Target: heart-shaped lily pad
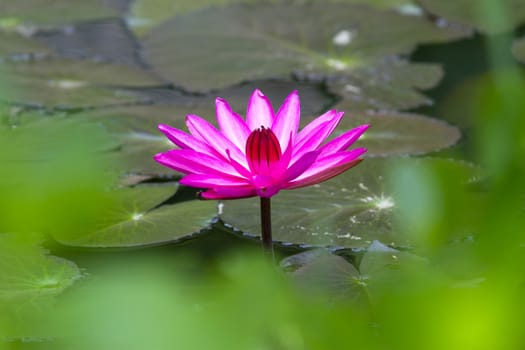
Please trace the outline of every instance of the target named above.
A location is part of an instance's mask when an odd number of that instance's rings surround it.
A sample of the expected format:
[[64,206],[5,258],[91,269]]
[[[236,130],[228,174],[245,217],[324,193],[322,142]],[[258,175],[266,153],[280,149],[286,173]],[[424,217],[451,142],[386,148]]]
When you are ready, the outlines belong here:
[[39,61],[3,63],[0,67],[0,75],[9,82],[10,90],[3,90],[1,100],[18,103],[42,105],[48,107],[68,107],[75,108],[131,102],[140,100],[136,95],[119,90],[110,89],[111,86],[135,87],[142,86],[151,86],[159,84],[159,80],[143,70],[127,66],[86,61],[54,60],[37,60]]
[[447,21],[451,21],[474,27],[482,32],[495,33],[510,30],[525,22],[525,3],[521,0],[457,0],[453,1],[433,0],[420,0],[419,2],[424,8]]
[[[422,154],[439,150],[454,145],[459,139],[461,135],[459,129],[443,121],[415,114],[391,112],[367,113],[346,113],[334,135],[336,135],[359,125],[370,124],[369,130],[357,141],[356,146],[368,148],[367,156],[411,155]],[[341,111],[351,110],[352,102],[344,101],[335,107]]]
[[[172,17],[207,7],[218,6],[223,6],[236,3],[256,3],[256,0],[201,0],[197,1],[193,0],[180,0],[176,1],[170,0],[135,0],[132,5],[128,21],[134,30],[139,33],[145,33],[154,26]],[[422,13],[422,9],[414,4],[413,1],[405,0],[332,0],[332,2],[341,3],[359,3],[373,6],[379,8],[390,8],[398,11],[404,14],[419,15]],[[269,0],[268,3],[276,3],[276,0]],[[324,0],[324,2],[329,2],[329,0]]]
[[[389,11],[381,11],[365,6],[337,3],[308,3],[304,4],[244,4],[203,10],[176,17],[153,30],[143,39],[145,57],[159,74],[169,80],[190,90],[206,90],[224,87],[241,81],[272,77],[287,77],[292,71],[323,77],[330,74],[346,72],[376,64],[377,60],[393,55],[409,53],[417,44],[445,41],[462,37],[464,33],[436,26],[423,18],[402,15]],[[195,23],[207,23],[197,27]]]
[[0,58],[14,58],[26,55],[37,54],[46,54],[50,52],[49,48],[46,47],[37,41],[27,37],[25,37],[15,32],[5,32],[0,30]]
[[[195,96],[183,94],[175,90],[165,89],[144,89],[139,95],[158,103],[147,105],[140,105],[111,108],[101,108],[76,114],[74,118],[99,122],[115,133],[115,141],[121,145],[119,149],[107,156],[119,159],[126,172],[136,174],[169,176],[177,173],[172,170],[161,166],[152,160],[154,154],[167,151],[176,147],[157,129],[158,124],[167,124],[186,131],[185,118],[187,114],[196,114],[216,124],[215,107],[215,95],[221,96],[229,101],[234,109],[243,115],[249,96],[255,88],[255,83],[251,83],[226,89],[209,96]],[[302,109],[303,113],[313,114],[325,108],[333,102],[332,98],[323,94],[318,87],[312,84],[297,84],[290,82],[269,81],[257,83],[274,103],[274,108],[277,109],[286,96],[295,88],[301,88]]]
[[[407,246],[411,244],[406,233],[401,230],[397,219],[398,211],[391,182],[393,174],[388,171],[396,159],[367,159],[356,167],[328,181],[310,187],[288,191],[284,190],[272,199],[272,211],[273,237],[276,242],[281,242],[319,246],[331,246],[353,248],[364,248],[376,240],[391,246]],[[257,235],[260,231],[259,198],[247,198],[247,199],[224,201],[221,219],[249,235]],[[414,158],[407,160],[417,166],[425,166],[431,164],[447,164],[465,169],[465,173],[471,174],[475,169],[465,163],[437,158],[421,159]]]
[[135,132],[118,135],[118,139],[121,145],[119,150],[108,155],[110,158],[114,158],[118,160],[118,167],[126,172],[130,174],[151,175],[166,177],[173,176],[179,176],[180,174],[174,170],[161,165],[153,160],[153,156],[158,153],[165,152],[176,147],[163,135],[159,133],[154,134]]
[[425,270],[428,265],[428,261],[421,257],[405,251],[400,251],[386,246],[378,242],[374,242],[368,248],[361,261],[359,268],[361,275],[367,286],[367,290],[372,298],[379,297],[385,293],[391,293],[396,290],[403,290],[416,287],[413,283],[415,279],[414,276],[420,276],[419,282],[424,283],[428,282],[428,270],[425,275]]
[[243,2],[256,2],[256,0],[197,0],[180,0],[176,1],[170,0],[135,0],[132,4],[128,18],[128,21],[134,31],[140,34],[146,32],[153,27],[172,17],[199,9],[210,7],[214,7],[229,4]]
[[408,252],[391,248],[375,240],[366,249],[360,261],[359,271],[350,263],[340,256],[335,255],[324,249],[314,249],[288,257],[280,263],[281,267],[289,270],[290,266],[295,267],[290,273],[303,289],[315,292],[321,292],[324,297],[329,297],[336,300],[347,300],[361,302],[367,306],[383,293],[390,293],[394,290],[415,287],[408,283],[414,277],[414,273],[423,273],[428,265],[428,260]]
[[164,123],[186,131],[185,118],[187,114],[196,114],[216,125],[215,101],[217,97],[225,98],[236,112],[244,116],[249,98],[252,92],[257,88],[263,91],[273,104],[274,110],[278,109],[282,102],[291,91],[298,90],[301,98],[301,115],[314,115],[322,113],[335,102],[334,97],[326,94],[318,84],[304,83],[289,81],[258,81],[239,85],[205,95],[186,94],[178,90],[163,88],[131,89],[138,97],[152,102],[152,104],[115,107],[108,109],[102,108],[86,111],[75,115],[75,118],[84,118],[102,123],[109,129],[116,132],[142,132],[160,135],[157,128],[157,124]]
[[38,235],[5,234],[0,234],[0,273],[0,302],[13,299],[24,300],[34,299],[38,297],[57,295],[81,277],[81,273],[78,267],[70,261],[49,255],[40,245],[42,241],[42,237]]
[[193,200],[157,207],[175,192],[174,186],[141,186],[134,188],[126,188],[111,192],[106,195],[110,197],[110,204],[106,213],[99,217],[92,218],[89,227],[81,227],[79,231],[66,234],[54,235],[54,238],[64,244],[85,247],[129,247],[147,245],[152,245],[183,240],[191,237],[202,229],[209,226],[217,211],[215,202]]
[[365,285],[362,281],[360,274],[353,265],[341,257],[322,249],[315,249],[291,256],[281,262],[281,266],[287,265],[292,261],[301,260],[303,264],[292,273],[294,281],[300,286],[301,290],[321,294],[324,298],[328,298],[333,301],[350,300],[355,302],[364,300],[366,293]]
[[410,63],[403,60],[386,60],[379,65],[352,70],[351,74],[341,74],[327,83],[330,91],[342,96],[349,101],[348,105],[353,111],[368,110],[402,110],[432,104],[431,100],[422,94],[420,90],[432,88],[440,81],[443,75],[443,71],[440,66],[432,64]]
[[93,0],[89,1],[81,0],[19,0],[15,1],[5,1],[0,4],[0,18],[13,18],[25,24],[38,25],[57,25],[81,21],[85,21],[102,18],[115,17],[119,15],[117,9],[110,6],[107,1],[101,0]]
[[[273,198],[272,218],[275,241],[286,242],[298,244],[338,246],[355,248],[368,246],[374,239],[393,245],[407,245],[408,241],[401,233],[396,231],[393,216],[395,204],[387,184],[387,161],[369,159],[347,172],[329,181],[306,188],[281,192]],[[225,201],[221,218],[226,222],[243,231],[254,234],[260,233],[258,197],[238,200]]]

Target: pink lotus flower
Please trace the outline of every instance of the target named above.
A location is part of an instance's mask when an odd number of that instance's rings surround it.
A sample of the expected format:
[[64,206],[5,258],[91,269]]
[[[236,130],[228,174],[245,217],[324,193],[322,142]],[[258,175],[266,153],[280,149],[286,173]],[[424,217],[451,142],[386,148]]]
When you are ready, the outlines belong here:
[[221,98],[216,98],[216,112],[219,130],[209,122],[196,115],[187,115],[186,123],[191,135],[162,123],[158,128],[179,148],[155,155],[154,160],[185,175],[179,183],[188,186],[206,189],[202,194],[203,199],[230,199],[257,196],[269,199],[283,189],[293,189],[316,184],[329,179],[353,167],[362,161],[361,155],[367,151],[363,148],[348,149],[367,129],[369,125],[363,125],[346,132],[330,141],[323,143],[336,127],[343,116],[343,112],[331,110],[318,117],[299,131],[300,113],[300,103],[297,91],[292,92],[286,99],[276,114],[268,100],[260,90],[255,90],[249,101],[245,120],[233,111],[227,102]]

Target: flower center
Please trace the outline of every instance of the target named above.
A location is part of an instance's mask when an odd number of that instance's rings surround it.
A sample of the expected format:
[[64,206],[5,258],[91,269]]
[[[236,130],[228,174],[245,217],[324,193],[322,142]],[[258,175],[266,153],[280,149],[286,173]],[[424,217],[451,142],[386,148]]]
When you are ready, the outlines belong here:
[[270,174],[271,166],[280,160],[282,154],[279,142],[277,138],[270,128],[261,127],[253,131],[248,137],[246,145],[246,155],[249,166],[251,170],[254,174],[269,176]]

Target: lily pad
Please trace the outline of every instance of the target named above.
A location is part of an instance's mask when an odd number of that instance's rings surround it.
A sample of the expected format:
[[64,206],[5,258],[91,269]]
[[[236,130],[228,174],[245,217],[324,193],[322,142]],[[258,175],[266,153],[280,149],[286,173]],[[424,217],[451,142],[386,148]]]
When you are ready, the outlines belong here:
[[57,60],[40,60],[38,61],[5,63],[0,66],[0,75],[9,83],[10,89],[4,90],[1,99],[5,101],[49,107],[58,107],[81,108],[85,107],[115,104],[127,102],[135,102],[139,100],[137,96],[129,92],[112,89],[112,86],[134,87],[143,86],[152,86],[158,84],[158,80],[147,72],[139,69],[121,65],[83,61]]
[[128,22],[135,32],[143,33],[155,26],[172,17],[199,9],[210,7],[223,6],[229,4],[243,2],[256,2],[256,0],[197,0],[137,0],[133,2],[128,18]]
[[102,0],[93,0],[89,1],[81,0],[18,0],[16,1],[5,1],[0,4],[0,10],[1,18],[12,18],[27,25],[45,25],[50,26],[70,23],[118,16],[119,12],[106,1]]
[[362,282],[362,278],[356,268],[343,258],[321,249],[304,252],[290,257],[284,260],[280,265],[285,265],[291,260],[302,260],[302,265],[292,273],[293,278],[302,290],[320,294],[324,298],[328,298],[333,301],[339,301],[343,300],[352,301],[363,301],[366,296],[366,284]]
[[303,83],[288,81],[258,81],[235,86],[205,95],[188,94],[175,89],[163,88],[141,88],[130,90],[139,97],[152,102],[152,104],[115,107],[108,109],[101,108],[76,114],[74,118],[84,118],[100,122],[113,131],[120,132],[145,132],[160,135],[156,126],[161,123],[168,124],[180,129],[186,130],[185,121],[186,114],[196,114],[216,125],[215,98],[220,97],[226,99],[235,111],[244,116],[249,98],[252,92],[257,88],[261,89],[273,104],[274,109],[277,110],[287,95],[294,90],[299,90],[301,98],[301,115],[316,115],[326,111],[334,103],[335,98],[325,93],[318,84]]
[[[214,7],[237,3],[254,3],[258,1],[254,0],[201,0],[197,1],[193,0],[135,0],[132,5],[128,21],[135,32],[142,33],[146,32],[154,26],[159,24],[172,17],[208,7]],[[403,14],[414,15],[421,15],[424,11],[412,1],[406,0],[330,0],[330,2],[341,3],[365,4],[371,6],[382,9],[393,9]],[[279,3],[275,0],[269,0],[265,3]],[[324,2],[329,2],[329,0],[325,0]]]
[[512,46],[512,52],[515,58],[522,63],[525,63],[525,37],[520,37],[522,38],[515,39]]
[[[217,95],[227,99],[235,110],[243,114],[250,95],[255,87],[256,82],[223,90],[212,95],[198,96],[187,95],[173,89],[144,89],[138,95],[157,103],[149,105],[140,105],[110,108],[102,108],[75,114],[74,118],[100,123],[115,133],[115,139],[120,145],[119,149],[107,156],[119,159],[119,165],[123,165],[126,172],[135,174],[168,176],[181,175],[170,169],[162,166],[152,160],[154,154],[166,151],[175,147],[157,128],[158,124],[164,123],[186,131],[185,116],[190,113],[199,115],[216,125],[215,106],[215,96]],[[321,92],[317,86],[312,84],[295,84],[291,82],[273,82],[258,82],[258,84],[274,103],[274,108],[278,108],[286,96],[295,88],[300,88],[303,113],[315,114],[332,103],[333,99]]]
[[[337,73],[349,73],[358,68],[373,66],[388,56],[410,53],[417,44],[448,41],[462,37],[464,33],[445,28],[441,28],[422,18],[401,15],[390,11],[381,11],[360,5],[324,3],[309,3],[305,4],[242,4],[219,8],[206,9],[175,17],[150,32],[143,40],[145,58],[159,74],[169,80],[190,90],[205,90],[221,88],[242,81],[273,77],[286,77],[295,72],[323,77]],[[195,23],[207,23],[197,27]],[[317,23],[313,28],[310,23]]]
[[[406,251],[401,251],[387,246],[375,240],[365,250],[359,266],[359,271],[350,263],[340,256],[335,255],[324,249],[314,249],[288,257],[280,263],[281,267],[289,270],[292,265],[291,275],[303,290],[307,290],[311,292],[321,292],[323,296],[339,301],[344,300],[365,302],[368,306],[384,293],[391,293],[395,290],[401,290],[414,287],[413,280],[415,272],[423,274],[428,266],[428,260]],[[423,275],[421,281],[426,280]]]
[[441,17],[446,21],[456,22],[473,27],[483,32],[494,33],[510,30],[525,22],[525,3],[521,0],[500,0],[496,1],[490,0],[460,0],[454,1],[432,0],[419,0],[420,5],[430,12]]
[[186,114],[196,114],[216,125],[215,98],[220,97],[226,99],[235,111],[244,117],[247,104],[251,93],[257,88],[261,89],[273,104],[274,109],[277,110],[287,95],[294,90],[299,90],[301,98],[301,114],[306,115],[315,115],[326,111],[334,102],[335,98],[323,92],[318,84],[301,83],[289,81],[257,81],[235,86],[219,91],[205,95],[187,94],[175,89],[161,88],[142,88],[130,90],[139,97],[152,102],[151,104],[114,107],[107,109],[102,108],[86,111],[75,115],[75,118],[84,118],[102,123],[112,131],[121,132],[144,132],[160,135],[156,125],[163,123],[168,124],[180,129],[186,130],[185,120]]
[[138,132],[133,132],[119,135],[118,139],[121,145],[119,150],[108,155],[108,157],[117,159],[118,168],[123,170],[128,174],[151,175],[165,177],[181,176],[181,174],[154,161],[153,156],[158,153],[165,152],[176,147],[163,135],[159,133],[153,134]]
[[77,228],[91,210],[96,212],[100,205],[98,193],[115,182],[117,176],[109,171],[101,156],[117,146],[100,125],[54,116],[23,116],[0,115],[0,161],[3,165],[0,174],[0,210],[3,214],[0,223],[0,232],[49,232],[49,225],[60,226],[65,232]]
[[431,104],[431,100],[419,91],[434,87],[442,79],[443,71],[439,65],[432,64],[412,63],[402,60],[386,60],[378,65],[354,70],[349,74],[342,74],[328,82],[328,87],[330,91],[342,96],[349,101],[348,105],[353,111],[376,110],[403,110]]
[[29,235],[7,234],[0,234],[0,273],[0,302],[8,300],[30,300],[38,297],[58,295],[82,276],[78,267],[72,261],[48,255],[48,252],[41,247],[42,237],[38,235]]
[[363,280],[367,284],[367,289],[373,298],[379,297],[385,293],[390,293],[416,287],[414,283],[414,275],[420,276],[419,282],[424,283],[429,282],[427,269],[428,265],[428,260],[406,251],[400,251],[386,246],[378,242],[374,242],[367,250],[362,259],[359,268]]
[[[390,158],[388,159],[366,159],[356,167],[328,181],[305,188],[280,192],[277,196],[273,197],[272,208],[273,237],[275,242],[280,242],[311,246],[327,246],[353,248],[366,248],[375,241],[394,247],[412,246],[413,242],[409,238],[406,227],[402,230],[398,219],[400,212],[396,204],[397,198],[391,185],[394,174],[389,171],[398,160]],[[257,236],[260,230],[258,197],[223,202],[221,220],[244,232],[248,236]],[[466,178],[457,180],[463,184],[473,178],[477,170],[467,163],[437,158],[401,158],[417,166],[435,165],[452,167],[463,170]]]
[[[368,148],[366,156],[415,155],[436,151],[454,145],[459,139],[461,135],[459,129],[443,121],[415,114],[392,112],[366,113],[346,113],[334,135],[336,135],[359,125],[370,124],[370,129],[357,141],[356,146]],[[348,101],[344,101],[335,107],[343,111],[352,110],[352,104]]]
[[[70,148],[77,147],[83,151],[85,155],[107,152],[119,146],[114,141],[110,139],[108,133],[99,125],[80,120],[75,120],[68,118],[56,116],[42,116],[35,113],[26,113],[19,115],[4,115],[0,113],[0,138],[2,142],[9,142],[12,148],[0,147],[0,159],[3,164],[9,161],[20,163],[22,161],[34,161],[39,162],[53,159],[64,153],[64,145],[68,144]],[[83,139],[82,136],[88,136],[88,139]]]
[[86,247],[128,247],[150,245],[179,241],[190,238],[204,228],[209,226],[217,211],[215,201],[188,201],[157,207],[174,193],[175,186],[141,186],[134,188],[126,188],[107,193],[112,202],[105,215],[91,219],[92,223],[86,228],[80,228],[78,232],[53,236],[63,244]]
[[[367,159],[361,164],[347,172],[329,181],[306,188],[280,192],[273,200],[272,216],[274,241],[317,246],[337,246],[351,248],[365,248],[375,240],[396,246],[401,246],[409,243],[402,233],[397,231],[394,222],[395,203],[387,183],[387,171],[388,161]],[[258,197],[232,201],[224,201],[222,217],[224,221],[245,232],[256,234],[260,231]]]
[[0,30],[0,58],[6,58],[29,57],[32,55],[47,54],[51,50],[37,41],[27,37],[21,35],[15,32],[5,32]]

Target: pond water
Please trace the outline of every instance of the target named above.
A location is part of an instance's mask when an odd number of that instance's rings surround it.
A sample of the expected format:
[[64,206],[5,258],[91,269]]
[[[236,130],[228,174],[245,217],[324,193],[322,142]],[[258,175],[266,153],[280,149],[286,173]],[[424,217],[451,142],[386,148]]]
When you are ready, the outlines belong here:
[[[163,122],[186,131],[185,115],[196,114],[215,124],[215,97],[228,100],[233,109],[243,116],[252,90],[260,88],[268,97],[276,110],[292,90],[298,90],[301,98],[301,126],[333,107],[346,112],[334,135],[370,123],[370,130],[353,147],[368,147],[363,163],[339,177],[312,187],[282,192],[273,198],[274,245],[282,267],[306,286],[320,287],[331,302],[342,298],[359,310],[385,301],[384,291],[400,291],[399,281],[409,281],[407,285],[421,287],[404,273],[406,266],[417,267],[416,279],[429,278],[429,286],[446,279],[440,274],[419,273],[424,261],[444,267],[449,287],[448,273],[462,282],[477,284],[485,266],[472,256],[487,257],[471,246],[491,223],[496,227],[499,218],[483,219],[483,213],[492,212],[485,169],[519,172],[511,159],[524,147],[518,131],[507,138],[505,126],[520,123],[511,118],[491,124],[480,111],[500,112],[497,108],[502,104],[504,113],[512,114],[523,109],[520,89],[512,89],[524,73],[520,62],[525,62],[521,24],[525,23],[525,3],[518,0],[501,1],[501,7],[458,0],[455,7],[439,1],[232,1],[99,0],[93,2],[59,0],[0,2],[0,324],[17,325],[0,332],[0,350],[11,346],[46,348],[54,345],[58,335],[48,335],[37,326],[19,327],[10,317],[20,312],[11,308],[12,299],[23,306],[30,299],[38,309],[46,309],[48,302],[78,304],[78,291],[126,288],[149,273],[184,281],[184,288],[210,290],[210,279],[237,281],[244,272],[223,268],[224,261],[232,263],[239,252],[260,254],[258,198],[218,202],[197,200],[197,190],[179,185],[182,174],[154,163],[154,155],[175,147],[156,129]],[[524,207],[519,197],[507,196],[502,186],[498,195],[505,200],[498,215],[504,220],[507,207]],[[252,261],[246,264],[269,279],[274,289],[281,281]],[[393,313],[357,325],[396,322]],[[500,103],[497,89],[503,81],[511,103]],[[504,151],[517,145],[507,158],[489,141],[499,139]],[[300,342],[275,348],[300,349],[309,347]],[[109,282],[117,276],[124,282],[118,288]],[[381,282],[368,290],[368,277]],[[201,308],[203,295],[190,300]],[[494,244],[517,244],[512,238]],[[284,327],[287,340],[295,330]],[[370,337],[355,341],[368,346]],[[90,338],[84,345],[95,346],[96,341]],[[311,250],[313,247],[328,247],[328,251]],[[417,341],[404,348],[417,348]],[[272,341],[280,337],[270,331]]]

